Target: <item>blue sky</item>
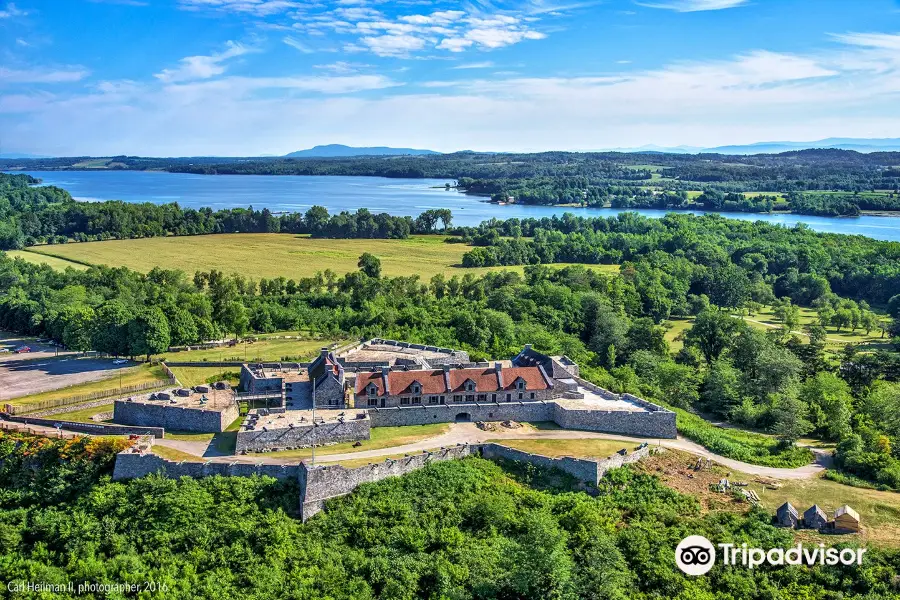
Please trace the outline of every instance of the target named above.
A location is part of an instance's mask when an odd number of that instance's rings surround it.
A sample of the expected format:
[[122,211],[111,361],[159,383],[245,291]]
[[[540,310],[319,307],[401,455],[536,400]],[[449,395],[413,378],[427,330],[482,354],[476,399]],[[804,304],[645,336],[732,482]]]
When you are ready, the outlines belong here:
[[58,155],[244,155],[281,154],[318,144],[393,145],[450,151],[464,149],[505,151],[580,150],[658,145],[710,146],[776,140],[813,140],[828,137],[900,137],[900,3],[896,0],[512,0],[455,2],[343,0],[0,0],[0,151]]

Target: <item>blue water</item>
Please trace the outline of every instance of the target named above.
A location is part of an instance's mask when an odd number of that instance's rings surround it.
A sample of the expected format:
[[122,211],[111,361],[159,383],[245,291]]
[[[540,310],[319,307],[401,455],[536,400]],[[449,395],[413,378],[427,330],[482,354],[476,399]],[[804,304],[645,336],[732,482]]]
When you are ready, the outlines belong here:
[[[50,184],[65,188],[77,199],[89,201],[118,199],[130,202],[177,203],[183,207],[198,208],[206,206],[216,209],[252,206],[257,209],[267,207],[274,212],[304,212],[314,204],[325,206],[331,214],[363,208],[403,216],[416,216],[428,208],[451,208],[454,225],[474,225],[491,218],[539,218],[571,212],[582,216],[611,216],[623,211],[618,209],[586,208],[566,208],[519,205],[502,206],[488,203],[481,198],[443,189],[447,180],[425,179],[392,179],[372,177],[230,175],[202,175],[131,171],[35,171],[28,173]],[[728,218],[766,222],[791,226],[803,222],[816,231],[863,235],[882,240],[900,241],[900,217],[863,216],[852,218],[817,217],[800,215],[725,213]],[[667,211],[653,210],[635,210],[649,217],[662,217]]]

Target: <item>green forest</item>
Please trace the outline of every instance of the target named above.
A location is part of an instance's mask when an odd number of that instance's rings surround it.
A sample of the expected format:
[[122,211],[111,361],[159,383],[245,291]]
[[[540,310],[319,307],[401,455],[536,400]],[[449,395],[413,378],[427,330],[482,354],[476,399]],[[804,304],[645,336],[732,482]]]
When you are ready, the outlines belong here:
[[[793,533],[772,526],[767,511],[701,513],[699,501],[663,486],[656,477],[624,468],[612,471],[589,493],[576,490],[566,475],[511,463],[497,464],[478,458],[434,464],[404,477],[361,486],[353,495],[329,501],[327,510],[302,525],[297,516],[297,484],[267,478],[219,477],[172,480],[154,476],[126,482],[110,481],[113,456],[122,445],[97,439],[53,440],[0,431],[0,576],[5,581],[151,583],[156,590],[142,592],[142,598],[223,599],[227,598],[334,599],[634,599],[666,598],[689,599],[875,599],[896,597],[900,552],[869,548],[862,566],[800,566],[747,568],[717,564],[706,578],[685,577],[675,566],[674,548],[690,533],[767,548],[792,546]],[[121,593],[80,595],[123,599]],[[67,594],[46,593],[43,598],[69,598]]]

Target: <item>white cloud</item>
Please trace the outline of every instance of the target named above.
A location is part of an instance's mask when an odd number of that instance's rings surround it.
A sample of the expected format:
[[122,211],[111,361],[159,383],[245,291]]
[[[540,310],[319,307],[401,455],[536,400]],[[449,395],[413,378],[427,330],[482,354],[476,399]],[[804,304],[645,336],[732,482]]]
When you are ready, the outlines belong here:
[[370,68],[371,65],[360,63],[355,63],[344,61],[337,61],[333,63],[320,65],[314,65],[314,68],[338,74],[345,74],[356,73],[363,69]]
[[406,56],[413,51],[419,50],[425,47],[425,40],[416,36],[405,34],[387,34],[378,36],[368,36],[360,38],[360,42],[370,49],[374,53],[380,56]]
[[20,70],[0,67],[0,85],[7,84],[17,84],[68,83],[77,82],[83,79],[89,75],[89,71],[78,67],[71,67],[64,69],[28,69]]
[[832,35],[835,39],[845,44],[864,47],[900,51],[900,34],[872,33],[846,33],[848,34]]
[[4,9],[0,10],[0,19],[10,18],[22,16],[26,16],[28,14],[26,11],[18,9],[14,3],[8,3]]
[[673,0],[668,2],[656,3],[648,3],[638,2],[636,3],[647,7],[673,10],[679,12],[693,12],[719,10],[738,7],[746,4],[748,0]]
[[228,41],[224,51],[208,55],[189,56],[181,59],[179,67],[174,69],[164,69],[154,76],[164,82],[169,83],[200,79],[207,79],[225,73],[226,67],[222,63],[232,58],[242,56],[254,50],[239,43]]
[[494,63],[490,61],[485,61],[481,62],[471,63],[462,64],[452,67],[452,69],[460,70],[473,69],[477,69],[490,68],[494,66]]
[[367,6],[350,6],[314,13],[305,12],[297,15],[294,27],[309,34],[322,35],[326,30],[335,34],[355,37],[346,43],[351,52],[363,47],[378,55],[409,58],[417,51],[438,49],[453,52],[461,52],[472,49],[491,50],[529,40],[543,39],[547,35],[534,29],[537,18],[526,11],[498,13],[495,9],[442,10],[425,13],[401,14],[393,18]]
[[179,6],[186,10],[195,10],[210,9],[224,12],[243,13],[263,17],[286,12],[293,9],[301,8],[304,4],[291,0],[178,0]]
[[315,52],[314,50],[299,40],[289,36],[285,36],[282,41],[287,45],[292,47],[305,54],[311,54]]

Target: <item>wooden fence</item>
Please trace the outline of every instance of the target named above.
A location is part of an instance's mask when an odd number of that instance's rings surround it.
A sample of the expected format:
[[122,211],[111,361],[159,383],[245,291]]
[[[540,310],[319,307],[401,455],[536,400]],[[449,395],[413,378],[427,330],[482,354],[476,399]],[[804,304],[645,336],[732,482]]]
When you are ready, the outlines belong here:
[[[147,382],[84,394],[40,401],[30,402],[26,405],[15,406],[10,404],[5,404],[5,412],[11,415],[22,414],[54,408],[109,397],[111,398],[125,396],[129,394],[177,385],[176,378],[172,377],[167,381],[155,381]],[[171,374],[167,367],[167,374]]]

